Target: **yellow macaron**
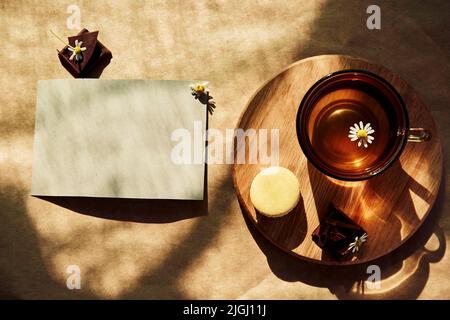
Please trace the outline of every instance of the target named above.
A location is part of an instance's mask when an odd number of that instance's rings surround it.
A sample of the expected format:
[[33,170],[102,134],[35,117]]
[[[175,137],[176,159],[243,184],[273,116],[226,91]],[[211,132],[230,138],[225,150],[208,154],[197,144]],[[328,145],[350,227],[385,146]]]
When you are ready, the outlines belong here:
[[250,198],[252,203],[257,211],[262,214],[269,217],[280,217],[287,214],[296,207],[300,197],[300,188],[298,179],[293,172],[286,168],[274,166],[265,169],[258,173],[253,180],[250,189]]

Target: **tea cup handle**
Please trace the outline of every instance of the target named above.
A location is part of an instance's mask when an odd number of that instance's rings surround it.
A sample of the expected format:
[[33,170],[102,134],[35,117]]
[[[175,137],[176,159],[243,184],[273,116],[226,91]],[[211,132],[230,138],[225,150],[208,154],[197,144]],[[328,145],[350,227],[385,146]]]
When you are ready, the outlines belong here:
[[432,136],[431,131],[426,129],[420,128],[410,128],[408,131],[408,142],[421,142],[430,140]]

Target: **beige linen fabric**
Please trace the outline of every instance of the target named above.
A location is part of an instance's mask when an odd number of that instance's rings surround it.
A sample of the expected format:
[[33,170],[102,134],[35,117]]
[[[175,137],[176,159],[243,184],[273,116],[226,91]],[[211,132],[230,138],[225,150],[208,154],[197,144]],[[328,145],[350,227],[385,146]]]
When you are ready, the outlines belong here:
[[[406,298],[450,298],[449,251],[450,171],[450,105],[450,38],[447,14],[450,10],[449,1],[383,1],[381,5],[381,30],[368,30],[366,8],[372,2],[322,0],[286,1],[35,1],[7,0],[0,3],[0,71],[0,298],[148,298],[267,299]],[[168,213],[156,208],[145,213],[146,203],[69,203],[62,206],[30,196],[37,79],[71,78],[58,61],[56,51],[62,44],[47,31],[51,29],[64,37],[79,31],[66,29],[67,7],[74,2],[81,8],[81,26],[91,30],[100,30],[99,39],[113,52],[113,59],[102,75],[101,79],[208,79],[218,107],[216,112],[209,120],[209,126],[223,130],[234,127],[248,99],[263,82],[293,62],[313,55],[335,53],[354,55],[384,65],[400,75],[417,90],[433,114],[443,141],[445,168],[441,192],[429,219],[419,233],[393,254],[379,261],[383,279],[381,289],[369,289],[365,283],[367,265],[332,269],[305,263],[278,251],[247,225],[242,215],[232,185],[229,165],[208,165],[208,215],[191,214],[182,204]],[[81,290],[71,290],[66,288],[66,267],[77,264],[81,271]]]

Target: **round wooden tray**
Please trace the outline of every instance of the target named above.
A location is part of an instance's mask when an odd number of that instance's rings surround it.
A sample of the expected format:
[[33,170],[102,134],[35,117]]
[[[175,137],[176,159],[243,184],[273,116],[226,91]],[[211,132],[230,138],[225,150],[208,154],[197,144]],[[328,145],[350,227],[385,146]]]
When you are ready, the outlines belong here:
[[[286,167],[293,171],[300,181],[301,199],[296,209],[286,216],[279,218],[267,218],[256,213],[249,196],[250,185],[255,175],[262,169],[270,165],[248,163],[248,147],[252,138],[243,146],[235,145],[235,158],[241,147],[246,148],[246,164],[234,164],[232,170],[234,186],[243,211],[265,237],[278,247],[300,258],[320,263],[337,265],[362,263],[378,258],[391,252],[407,240],[422,224],[436,199],[442,175],[442,149],[432,116],[415,91],[403,80],[385,68],[354,57],[335,55],[325,55],[305,59],[293,64],[263,85],[250,100],[238,123],[237,128],[248,129],[279,129],[279,165]],[[330,178],[322,174],[309,163],[302,152],[296,134],[296,116],[299,105],[305,93],[317,80],[330,73],[341,69],[364,69],[380,75],[394,86],[403,98],[408,110],[411,127],[422,127],[431,130],[433,136],[431,141],[420,143],[408,143],[399,160],[385,172],[369,180],[357,182],[344,182]],[[318,225],[320,217],[326,214],[329,203],[333,203],[363,227],[369,235],[369,241],[357,255],[344,261],[337,261],[325,253],[312,241],[311,234]]]

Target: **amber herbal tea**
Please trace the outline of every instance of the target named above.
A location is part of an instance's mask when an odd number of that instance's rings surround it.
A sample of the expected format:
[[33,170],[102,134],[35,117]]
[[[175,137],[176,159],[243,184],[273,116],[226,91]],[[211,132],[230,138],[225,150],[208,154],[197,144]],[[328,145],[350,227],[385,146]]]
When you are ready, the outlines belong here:
[[384,168],[402,149],[408,124],[402,100],[396,91],[384,80],[368,73],[354,72],[345,72],[332,75],[320,81],[306,94],[301,104],[297,119],[297,131],[299,135],[299,139],[306,156],[321,170],[332,176],[348,180],[358,180],[362,175],[366,178]]

